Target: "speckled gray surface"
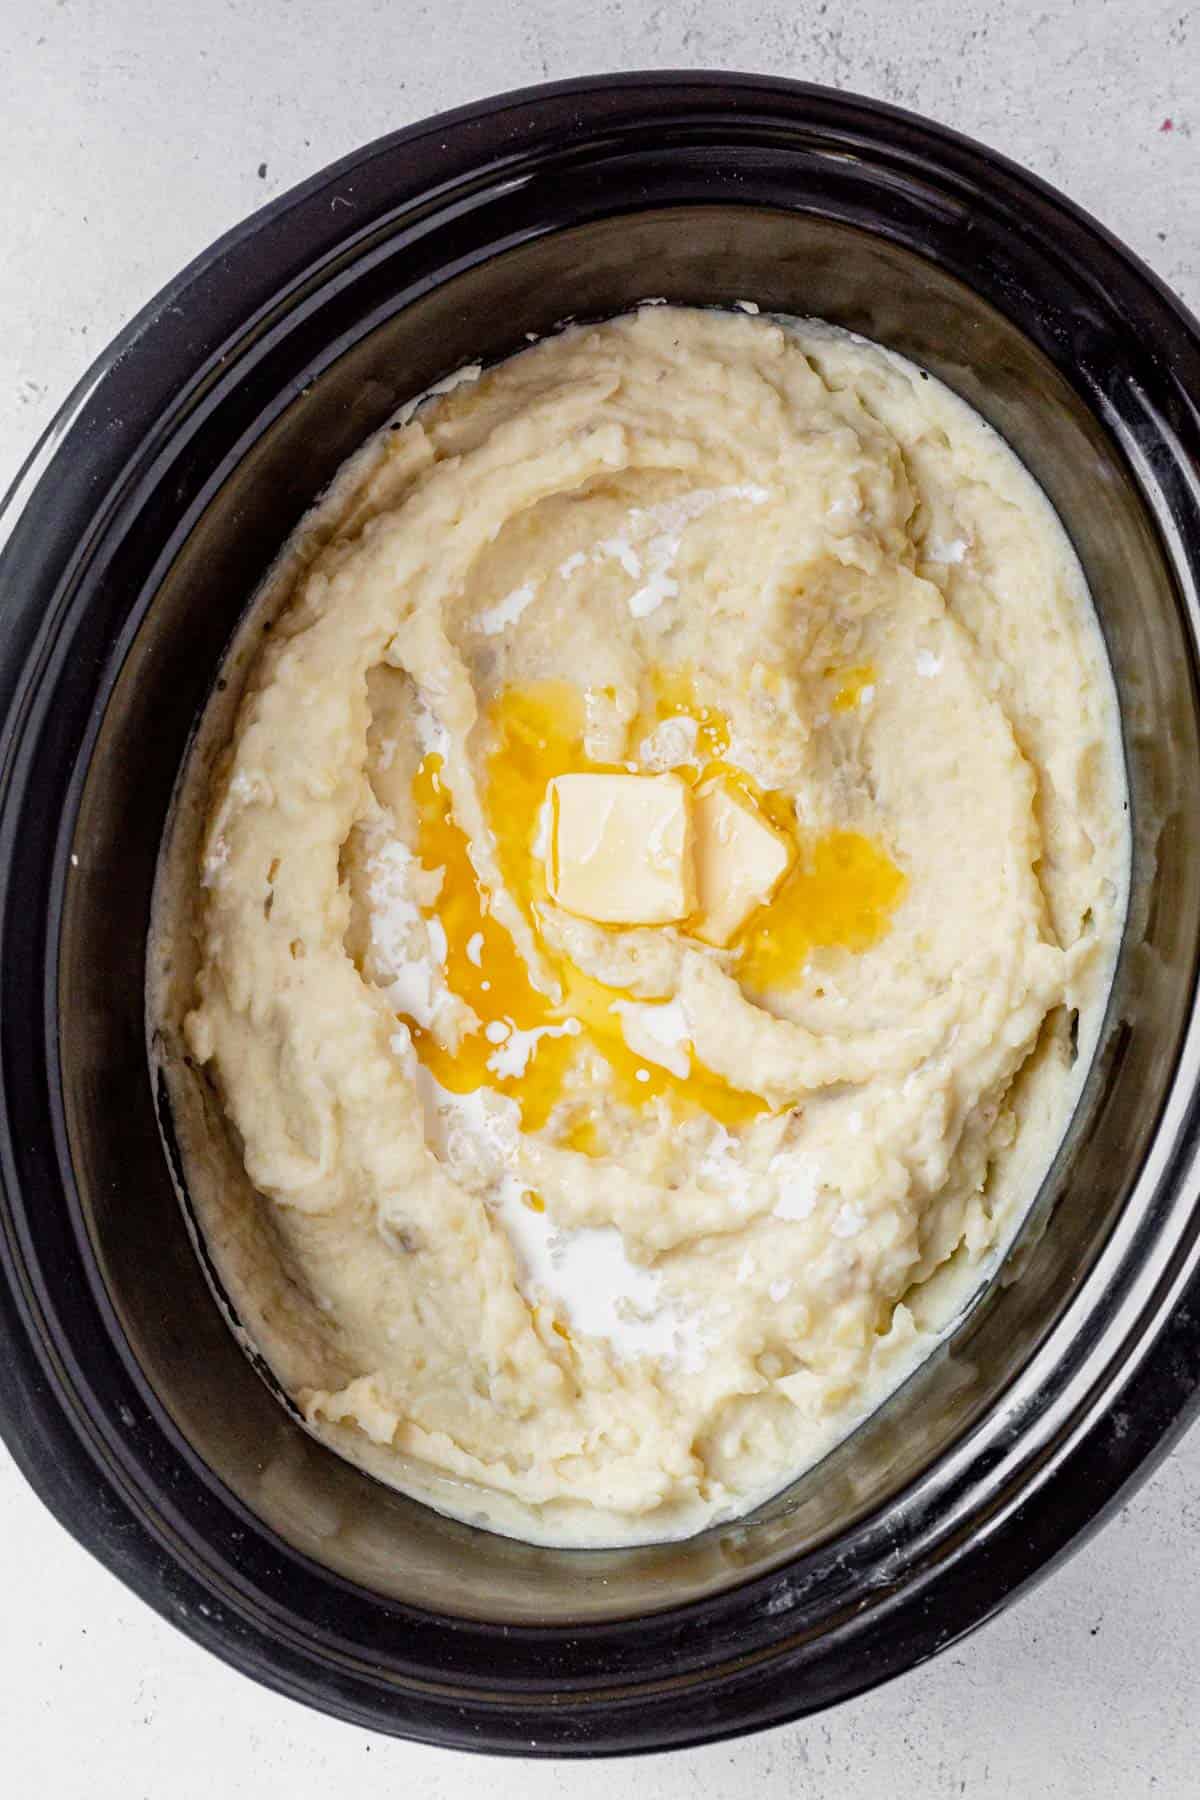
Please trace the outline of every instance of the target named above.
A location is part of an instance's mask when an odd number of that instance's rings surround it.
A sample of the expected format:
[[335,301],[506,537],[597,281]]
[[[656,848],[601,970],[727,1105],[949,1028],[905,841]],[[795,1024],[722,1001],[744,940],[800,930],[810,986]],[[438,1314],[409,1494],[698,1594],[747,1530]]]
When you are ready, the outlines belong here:
[[[690,66],[752,69],[842,85],[929,113],[1011,154],[1062,187],[1135,248],[1195,308],[1200,306],[1200,11],[1185,0],[1051,0],[1051,4],[804,0],[690,1],[648,6],[633,0],[368,0],[3,0],[0,40],[0,489],[5,485],[72,383],[128,316],[201,247],[265,199],[366,139],[431,112],[512,85],[605,69]],[[831,1715],[726,1747],[618,1765],[489,1764],[365,1736],[265,1694],[194,1648],[133,1601],[48,1521],[0,1451],[0,1679],[4,1792],[109,1800],[234,1800],[243,1793],[309,1800],[349,1788],[362,1798],[417,1789],[428,1800],[457,1800],[485,1783],[490,1800],[731,1800],[875,1800],[882,1793],[1058,1800],[1196,1795],[1195,1643],[1200,1625],[1200,1433],[1194,1433],[1104,1532],[1022,1604],[931,1665]]]

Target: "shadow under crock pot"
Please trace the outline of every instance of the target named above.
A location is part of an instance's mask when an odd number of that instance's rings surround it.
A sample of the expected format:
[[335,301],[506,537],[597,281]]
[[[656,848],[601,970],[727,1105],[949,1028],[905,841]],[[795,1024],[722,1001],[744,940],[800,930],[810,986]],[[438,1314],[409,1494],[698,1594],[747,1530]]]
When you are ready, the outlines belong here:
[[[764,1572],[885,1505],[921,1506],[921,1481],[990,1407],[1020,1408],[1019,1371],[1064,1309],[1106,1238],[1151,1136],[1187,1016],[1191,950],[1178,924],[1200,911],[1200,858],[1185,856],[1179,819],[1197,784],[1197,750],[1183,641],[1159,538],[1116,442],[1032,341],[961,282],[911,250],[838,221],[761,208],[691,205],[608,219],[532,239],[415,294],[383,255],[289,339],[288,363],[227,403],[245,410],[241,437],[163,556],[148,607],[106,703],[80,806],[62,928],[59,972],[62,1076],[72,1160],[89,1232],[116,1312],[151,1391],[174,1421],[194,1465],[211,1472],[292,1547],[370,1591],[440,1611],[499,1621],[555,1624],[638,1615],[695,1599]],[[851,1440],[757,1514],[684,1543],[627,1551],[566,1552],[525,1546],[445,1519],[375,1483],[308,1438],[243,1357],[205,1282],[168,1175],[146,1068],[142,1004],[146,931],[157,854],[178,767],[236,621],[279,546],[346,456],[406,398],[463,362],[501,357],[569,315],[600,317],[649,296],[820,316],[885,343],[935,371],[1005,434],[1057,505],[1086,570],[1112,656],[1121,696],[1136,834],[1132,912],[1105,1038],[1074,1126],[1020,1237],[1020,1281],[996,1280],[952,1337]],[[1091,350],[1080,318],[1084,353],[1117,359],[1099,324]],[[262,1207],[230,1163],[246,1190],[247,1219],[263,1230]]]

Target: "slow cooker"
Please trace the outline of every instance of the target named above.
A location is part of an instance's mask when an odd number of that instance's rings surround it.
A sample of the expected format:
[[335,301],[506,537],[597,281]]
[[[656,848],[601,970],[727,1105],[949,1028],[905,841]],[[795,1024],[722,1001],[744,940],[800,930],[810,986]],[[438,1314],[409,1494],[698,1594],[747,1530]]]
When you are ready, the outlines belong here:
[[[1149,270],[1067,200],[1001,157],[908,113],[841,93],[748,75],[650,74],[570,82],[491,99],[383,138],[279,198],[203,254],[126,329],[71,396],[9,496],[0,525],[0,1430],[32,1485],[67,1529],[131,1588],[196,1640],[267,1685],[362,1725],[460,1748],[579,1756],[689,1744],[778,1722],[845,1699],[957,1640],[1050,1568],[1163,1453],[1195,1409],[1200,1372],[1196,975],[1200,890],[1197,628],[1200,580],[1200,331]],[[647,297],[820,316],[889,345],[941,376],[1006,436],[1056,505],[1087,571],[1119,687],[1135,840],[1131,908],[1102,1043],[1074,1122],[1006,1263],[927,1362],[852,1438],[758,1513],[684,1542],[622,1552],[536,1549],[446,1519],[382,1487],[311,1440],[258,1376],[215,1303],[173,1184],[170,1107],[149,1076],[142,1016],[146,938],[155,861],[177,772],[235,623],[277,549],[345,457],[407,398],[466,362],[499,359],[570,318],[602,318]]]

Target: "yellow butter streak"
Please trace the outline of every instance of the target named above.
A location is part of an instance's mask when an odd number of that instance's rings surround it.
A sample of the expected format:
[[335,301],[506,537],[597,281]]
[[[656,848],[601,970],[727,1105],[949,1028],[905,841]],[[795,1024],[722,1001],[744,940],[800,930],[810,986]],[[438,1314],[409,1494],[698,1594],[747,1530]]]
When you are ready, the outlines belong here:
[[574,1045],[567,1037],[541,1037],[521,1074],[501,1078],[487,1064],[503,1049],[485,1035],[489,1022],[528,1031],[561,1022],[561,1018],[529,981],[527,970],[507,929],[494,918],[468,855],[468,840],[454,817],[452,795],[442,779],[440,755],[430,754],[419,765],[412,785],[418,820],[417,852],[424,867],[443,869],[442,888],[432,913],[443,925],[447,946],[445,965],[447,986],[479,1014],[480,1028],[463,1038],[455,1051],[448,1051],[428,1032],[414,1027],[412,1036],[419,1056],[439,1083],[451,1092],[468,1093],[486,1085],[519,1101],[527,1130],[543,1125],[558,1096]]
[[865,691],[875,685],[876,673],[874,666],[868,663],[841,670],[838,687],[833,700],[833,711],[843,713],[855,709],[861,702]]

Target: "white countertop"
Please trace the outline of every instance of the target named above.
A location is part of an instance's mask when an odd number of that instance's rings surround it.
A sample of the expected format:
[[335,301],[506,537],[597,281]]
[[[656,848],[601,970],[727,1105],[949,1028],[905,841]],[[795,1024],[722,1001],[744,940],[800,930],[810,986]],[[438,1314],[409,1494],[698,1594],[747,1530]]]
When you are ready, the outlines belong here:
[[[1024,162],[1088,207],[1200,310],[1200,12],[1186,0],[929,0],[923,7],[890,0],[757,0],[732,8],[712,0],[547,0],[540,6],[492,0],[2,0],[0,137],[0,491],[82,370],[137,308],[216,235],[279,191],[376,135],[492,90],[611,68],[746,68],[841,85],[931,114]],[[369,1736],[270,1695],[201,1652],[130,1596],[49,1520],[0,1450],[0,1681],[5,1791],[18,1800],[235,1800],[243,1794],[311,1800],[350,1789],[361,1800],[413,1790],[432,1800],[485,1792],[490,1800],[740,1800],[876,1800],[881,1793],[1052,1800],[1200,1793],[1194,1696],[1200,1612],[1200,1433],[1193,1433],[1106,1529],[1032,1595],[936,1662],[839,1711],[725,1747],[606,1765],[491,1763]]]

